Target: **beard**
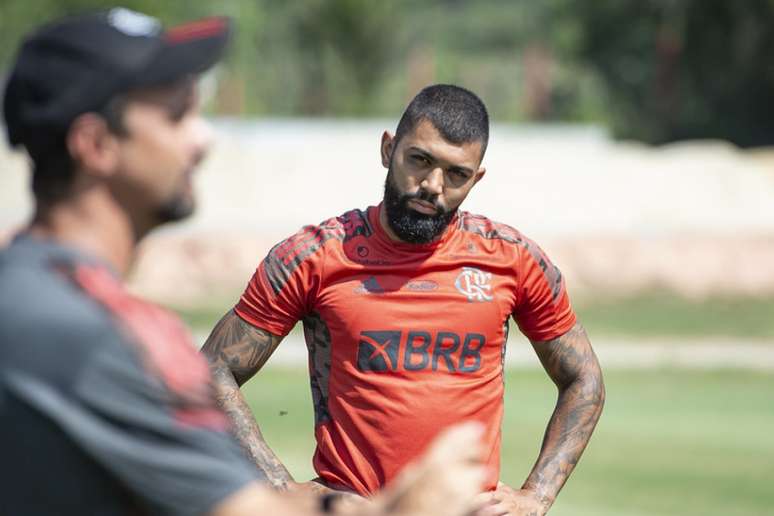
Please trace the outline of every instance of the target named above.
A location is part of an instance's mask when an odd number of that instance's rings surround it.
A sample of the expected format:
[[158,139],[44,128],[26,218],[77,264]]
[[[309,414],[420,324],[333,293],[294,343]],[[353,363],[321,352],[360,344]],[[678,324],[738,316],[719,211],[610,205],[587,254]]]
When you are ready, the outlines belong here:
[[187,218],[192,215],[195,209],[195,205],[194,201],[186,196],[181,195],[171,199],[157,208],[156,213],[156,219],[161,224],[179,221]]
[[[423,244],[430,243],[443,233],[456,214],[457,209],[447,210],[438,203],[437,195],[433,195],[420,188],[416,194],[405,194],[400,192],[393,180],[392,167],[389,168],[385,183],[384,194],[384,205],[389,226],[402,241],[414,244]],[[432,203],[436,208],[436,214],[428,215],[420,213],[410,208],[407,203],[414,199]]]

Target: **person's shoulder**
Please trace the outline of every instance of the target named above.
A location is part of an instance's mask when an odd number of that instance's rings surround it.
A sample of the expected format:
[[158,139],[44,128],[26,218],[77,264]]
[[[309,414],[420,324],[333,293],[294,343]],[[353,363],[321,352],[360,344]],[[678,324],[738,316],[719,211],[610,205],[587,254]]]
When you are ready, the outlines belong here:
[[51,267],[12,265],[4,263],[0,269],[0,361],[21,369],[39,372],[45,376],[55,377],[66,383],[96,350],[107,347],[111,348],[121,342],[118,330],[101,306],[82,291],[63,273]]
[[4,255],[0,260],[0,313],[7,324],[18,325],[23,323],[32,326],[40,326],[52,324],[73,326],[80,324],[89,325],[104,319],[98,307],[72,280],[70,272],[71,264],[63,262],[36,260],[26,262],[6,260]]
[[269,253],[269,259],[299,263],[321,250],[328,248],[330,243],[342,243],[358,236],[370,236],[373,231],[368,216],[368,210],[352,209],[340,215],[328,218],[317,224],[304,226],[294,234],[275,245]]
[[478,215],[465,212],[461,212],[459,226],[466,236],[486,241],[498,246],[504,250],[510,250],[522,257],[532,259],[542,267],[547,267],[550,261],[538,243],[517,229],[509,225],[494,221],[482,215]]
[[373,232],[369,218],[369,210],[375,209],[373,206],[366,209],[351,209],[337,216],[328,218],[316,225],[311,225],[303,227],[300,233],[311,233],[318,234],[323,238],[334,238],[341,241],[348,240],[357,236],[370,236]]
[[462,211],[459,216],[459,228],[466,236],[513,245],[521,247],[526,247],[530,244],[531,240],[518,230],[510,225],[495,221],[483,215]]

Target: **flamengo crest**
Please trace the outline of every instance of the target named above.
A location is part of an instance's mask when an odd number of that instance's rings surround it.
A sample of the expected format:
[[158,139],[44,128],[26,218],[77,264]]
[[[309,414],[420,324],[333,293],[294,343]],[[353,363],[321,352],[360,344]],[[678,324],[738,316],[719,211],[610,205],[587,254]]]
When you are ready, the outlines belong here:
[[457,290],[467,297],[468,301],[475,302],[492,301],[493,297],[491,294],[492,289],[491,284],[492,274],[472,267],[463,267],[462,271],[455,280],[455,286]]

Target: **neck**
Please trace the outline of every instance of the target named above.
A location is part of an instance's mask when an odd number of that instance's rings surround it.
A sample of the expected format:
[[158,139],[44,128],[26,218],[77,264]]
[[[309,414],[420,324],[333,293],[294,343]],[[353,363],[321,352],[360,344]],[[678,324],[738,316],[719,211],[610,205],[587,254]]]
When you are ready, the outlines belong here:
[[80,191],[67,199],[51,204],[39,203],[33,220],[27,229],[31,235],[51,239],[106,261],[121,275],[126,275],[131,264],[139,237],[132,221],[124,209],[118,204],[105,186],[95,185]]

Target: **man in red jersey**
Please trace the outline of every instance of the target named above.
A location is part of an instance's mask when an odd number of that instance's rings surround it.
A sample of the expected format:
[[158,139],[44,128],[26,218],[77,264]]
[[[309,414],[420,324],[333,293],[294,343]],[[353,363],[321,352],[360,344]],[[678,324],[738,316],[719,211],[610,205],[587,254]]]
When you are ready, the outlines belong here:
[[[29,34],[19,50],[2,98],[9,144],[25,147],[31,159],[35,217],[0,255],[0,422],[0,486],[0,515],[140,514],[237,516],[246,514],[295,515],[331,514],[441,516],[465,512],[483,474],[477,463],[479,451],[474,427],[454,429],[372,503],[351,509],[333,502],[334,497],[278,493],[268,487],[265,476],[247,460],[231,434],[230,421],[215,403],[208,366],[177,317],[127,292],[122,279],[131,265],[138,241],[158,225],[187,217],[194,209],[192,174],[208,150],[212,134],[198,107],[196,82],[191,78],[217,63],[229,38],[230,22],[223,18],[208,18],[163,31],[159,20],[127,9],[118,8],[54,21]],[[454,483],[458,474],[467,478],[462,489]],[[451,454],[462,447],[466,455]]]
[[[587,337],[570,306],[562,275],[537,245],[513,228],[458,209],[485,171],[481,164],[488,140],[488,114],[480,99],[465,89],[448,85],[428,86],[413,99],[403,115],[394,135],[383,133],[380,158],[388,170],[383,203],[363,210],[353,210],[314,226],[307,226],[272,249],[258,268],[237,305],[217,324],[204,348],[216,380],[219,400],[234,420],[242,445],[276,485],[292,488],[297,485],[265,442],[238,388],[255,374],[298,320],[302,320],[308,349],[317,445],[314,461],[319,489],[347,490],[367,497],[389,482],[445,427],[463,420],[480,421],[485,427],[484,437],[490,474],[479,500],[479,514],[545,514],[582,454],[603,408],[604,388],[600,369]],[[501,429],[503,410],[503,356],[511,316],[528,339],[560,393],[535,467],[518,490],[499,482]]]

